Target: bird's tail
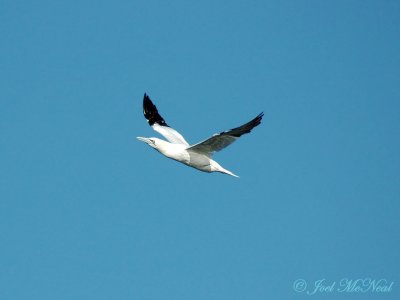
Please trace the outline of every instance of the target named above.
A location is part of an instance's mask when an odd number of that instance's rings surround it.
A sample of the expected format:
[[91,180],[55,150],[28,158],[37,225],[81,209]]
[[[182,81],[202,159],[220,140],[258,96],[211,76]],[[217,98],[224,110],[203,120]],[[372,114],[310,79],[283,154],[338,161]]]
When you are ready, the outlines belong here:
[[240,176],[236,175],[228,170],[224,169],[225,170],[218,171],[225,174],[227,174],[234,177],[239,178],[239,177]]
[[218,172],[226,174],[234,177],[238,178],[240,177],[236,175],[230,171],[225,169],[216,162],[212,160],[211,163],[211,171],[214,172]]

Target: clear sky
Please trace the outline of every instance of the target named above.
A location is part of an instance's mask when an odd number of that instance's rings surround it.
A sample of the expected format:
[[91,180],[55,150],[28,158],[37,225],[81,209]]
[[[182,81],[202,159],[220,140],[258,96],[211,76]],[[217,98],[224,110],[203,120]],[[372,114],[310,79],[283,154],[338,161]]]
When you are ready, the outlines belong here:
[[[400,1],[203,1],[4,1],[0,4],[0,161],[0,299],[97,299],[252,299],[400,299]],[[240,179],[220,174],[203,173],[167,159],[137,140],[136,136],[160,136],[149,127],[142,114],[142,97],[147,91],[168,123],[183,134],[189,142],[195,143],[213,134],[243,124],[264,110],[263,124],[214,157],[221,165],[239,175]],[[341,292],[336,289],[343,278],[382,280],[395,283],[389,292]],[[310,295],[317,281],[323,279],[326,286],[336,284],[333,290]],[[308,287],[298,293],[294,288],[297,279],[304,279]]]

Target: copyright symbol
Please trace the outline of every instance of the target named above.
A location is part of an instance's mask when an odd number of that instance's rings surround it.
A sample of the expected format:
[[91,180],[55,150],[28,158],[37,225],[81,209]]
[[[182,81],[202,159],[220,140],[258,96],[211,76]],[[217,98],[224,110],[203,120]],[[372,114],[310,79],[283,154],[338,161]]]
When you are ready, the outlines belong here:
[[301,293],[299,292],[304,292],[306,290],[307,286],[307,284],[305,280],[303,279],[298,279],[296,280],[295,280],[293,284],[293,288],[295,291]]

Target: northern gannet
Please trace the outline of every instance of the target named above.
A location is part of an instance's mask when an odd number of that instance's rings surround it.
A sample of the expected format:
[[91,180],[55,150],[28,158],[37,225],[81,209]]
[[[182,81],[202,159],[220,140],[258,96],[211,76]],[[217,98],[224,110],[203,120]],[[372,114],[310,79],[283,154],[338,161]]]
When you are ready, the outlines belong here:
[[147,94],[145,92],[143,100],[143,113],[149,124],[152,128],[167,139],[168,141],[153,137],[149,138],[141,137],[137,137],[137,139],[147,144],[158,151],[165,156],[199,170],[205,172],[221,172],[238,178],[238,176],[225,169],[211,158],[214,153],[223,149],[231,144],[238,139],[241,135],[249,133],[252,129],[260,124],[264,113],[261,113],[256,117],[247,123],[243,125],[233,129],[216,134],[205,140],[191,146],[178,131],[168,126]]

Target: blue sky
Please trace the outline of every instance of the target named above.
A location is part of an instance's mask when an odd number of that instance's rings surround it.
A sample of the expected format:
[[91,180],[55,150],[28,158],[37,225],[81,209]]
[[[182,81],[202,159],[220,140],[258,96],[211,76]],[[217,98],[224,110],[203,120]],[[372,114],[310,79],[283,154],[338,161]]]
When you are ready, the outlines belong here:
[[[400,197],[400,4],[396,1],[5,1],[1,3],[0,92],[0,160],[0,299],[220,299],[395,299],[399,297]],[[137,140],[135,136],[158,136],[144,121],[141,104],[144,91],[149,94],[168,123],[194,143],[220,131],[240,125],[264,110],[264,122],[251,133],[215,156],[216,161],[242,178],[200,172],[167,159]],[[342,278],[386,280],[394,283],[391,293],[318,292],[314,295],[294,291],[293,283],[304,278],[310,291],[318,279],[337,286]]]

